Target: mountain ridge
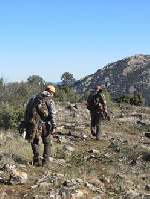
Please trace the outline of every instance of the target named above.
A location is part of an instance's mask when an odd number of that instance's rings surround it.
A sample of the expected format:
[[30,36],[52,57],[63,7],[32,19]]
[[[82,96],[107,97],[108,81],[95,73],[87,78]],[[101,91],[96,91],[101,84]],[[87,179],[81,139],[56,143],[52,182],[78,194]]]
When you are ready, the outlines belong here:
[[101,85],[108,90],[112,98],[117,98],[123,95],[124,94],[133,94],[137,92],[140,92],[146,100],[146,105],[150,107],[150,55],[145,55],[140,54],[128,57],[127,57],[117,61],[108,64],[102,68],[97,70],[96,72],[81,79],[76,82],[73,87],[76,91],[76,92],[80,94],[84,94],[86,93],[97,85]]

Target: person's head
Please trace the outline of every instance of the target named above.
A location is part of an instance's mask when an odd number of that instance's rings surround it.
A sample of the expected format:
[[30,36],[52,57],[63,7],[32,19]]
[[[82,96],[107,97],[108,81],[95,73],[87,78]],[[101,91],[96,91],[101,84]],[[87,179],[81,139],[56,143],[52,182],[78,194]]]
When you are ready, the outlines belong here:
[[101,86],[97,85],[95,88],[96,93],[97,92],[102,90]]
[[52,97],[55,93],[55,87],[52,85],[47,85],[45,89],[45,91],[48,91],[51,95]]

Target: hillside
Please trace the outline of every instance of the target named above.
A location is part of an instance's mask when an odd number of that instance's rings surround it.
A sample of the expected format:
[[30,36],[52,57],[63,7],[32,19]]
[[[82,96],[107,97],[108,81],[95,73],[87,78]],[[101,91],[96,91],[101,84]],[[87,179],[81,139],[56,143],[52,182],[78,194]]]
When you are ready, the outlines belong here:
[[129,93],[130,94],[134,94],[134,92],[140,92],[146,100],[146,105],[150,106],[150,55],[136,55],[134,56],[128,57],[118,61],[111,63],[110,63],[103,68],[98,70],[93,74],[87,76],[79,80],[75,83],[74,88],[77,92],[83,94],[88,91],[96,85],[102,85],[107,88],[107,89],[111,95],[112,98],[116,98],[121,96],[121,95]]
[[[75,199],[79,198],[88,199],[106,199],[131,198],[146,199],[150,198],[150,144],[149,140],[150,134],[150,107],[139,107],[123,105],[119,106],[115,104],[109,104],[109,109],[111,121],[103,121],[103,139],[98,141],[94,137],[90,135],[90,115],[84,104],[77,104],[78,109],[69,109],[67,104],[57,104],[57,121],[58,127],[57,132],[52,139],[52,148],[53,154],[51,158],[51,168],[36,167],[32,165],[32,152],[30,144],[25,140],[16,132],[0,132],[0,198],[3,199],[50,199]],[[41,156],[42,154],[43,146],[41,143]]]

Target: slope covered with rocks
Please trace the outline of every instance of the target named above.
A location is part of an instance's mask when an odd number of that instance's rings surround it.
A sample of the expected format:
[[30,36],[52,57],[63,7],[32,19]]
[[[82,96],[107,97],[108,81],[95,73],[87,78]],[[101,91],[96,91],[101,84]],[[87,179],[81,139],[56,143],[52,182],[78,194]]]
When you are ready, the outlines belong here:
[[128,57],[118,61],[111,63],[110,63],[103,68],[98,70],[93,74],[87,76],[79,80],[75,83],[74,88],[78,93],[83,94],[88,91],[96,85],[101,85],[105,86],[111,95],[112,98],[116,98],[128,93],[129,94],[134,94],[135,92],[139,92],[143,95],[146,100],[146,105],[150,106],[150,55],[136,55],[134,56]]
[[[57,199],[72,199],[81,198],[85,199],[118,198],[133,198],[145,199],[150,197],[150,186],[149,182],[150,176],[150,144],[149,140],[150,136],[150,111],[149,107],[138,107],[121,105],[109,104],[109,112],[111,117],[111,121],[103,121],[103,139],[98,141],[94,137],[90,135],[90,115],[84,104],[77,104],[77,109],[72,106],[64,104],[56,104],[57,108],[57,123],[58,125],[57,132],[52,139],[52,150],[53,154],[51,158],[51,164],[49,168],[38,167],[32,166],[32,152],[30,144],[25,140],[16,132],[0,132],[0,199],[15,198],[21,199],[25,198],[29,199],[34,198],[39,199],[43,198],[46,199],[50,198]],[[41,143],[41,156],[42,154],[43,146]]]

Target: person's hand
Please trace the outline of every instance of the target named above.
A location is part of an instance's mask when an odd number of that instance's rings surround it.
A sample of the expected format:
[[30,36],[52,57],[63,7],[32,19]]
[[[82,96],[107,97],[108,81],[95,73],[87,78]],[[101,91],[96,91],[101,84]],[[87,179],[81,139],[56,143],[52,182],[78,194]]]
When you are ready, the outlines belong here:
[[55,134],[56,130],[56,128],[55,128],[51,130],[51,133],[52,135]]
[[103,113],[104,115],[105,120],[106,120],[110,121],[110,115],[109,117],[108,113],[106,109]]
[[108,114],[106,109],[104,112],[103,112],[106,117]]
[[109,116],[107,111],[104,112],[104,113],[107,120],[110,121],[110,116]]

